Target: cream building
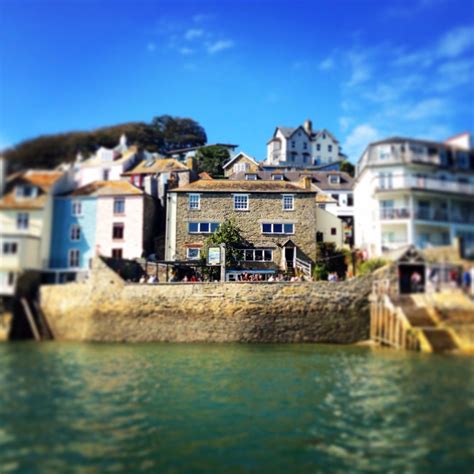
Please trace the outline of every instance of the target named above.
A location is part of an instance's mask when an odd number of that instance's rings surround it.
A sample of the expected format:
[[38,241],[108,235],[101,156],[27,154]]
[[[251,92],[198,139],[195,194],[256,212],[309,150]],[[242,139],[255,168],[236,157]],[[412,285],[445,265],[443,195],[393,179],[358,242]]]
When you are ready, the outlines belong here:
[[474,253],[474,154],[469,135],[463,134],[441,143],[398,137],[390,138],[370,144],[363,153],[357,165],[357,176],[354,190],[355,208],[355,236],[356,246],[367,251],[370,256],[379,256],[388,251],[407,245],[414,245],[420,249],[451,244],[456,237],[462,237],[467,252]]

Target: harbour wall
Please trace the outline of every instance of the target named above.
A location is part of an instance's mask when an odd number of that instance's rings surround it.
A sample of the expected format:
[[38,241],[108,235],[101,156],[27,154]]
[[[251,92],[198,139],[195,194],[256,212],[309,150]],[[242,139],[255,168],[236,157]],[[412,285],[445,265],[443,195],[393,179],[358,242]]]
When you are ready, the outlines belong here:
[[155,341],[184,342],[305,342],[351,343],[369,338],[369,297],[373,276],[359,277],[346,282],[330,282],[214,283],[176,283],[153,285],[145,285],[126,283],[101,261],[97,260],[89,280],[85,282],[42,286],[40,290],[40,304],[55,339],[77,341],[128,341],[132,342]]

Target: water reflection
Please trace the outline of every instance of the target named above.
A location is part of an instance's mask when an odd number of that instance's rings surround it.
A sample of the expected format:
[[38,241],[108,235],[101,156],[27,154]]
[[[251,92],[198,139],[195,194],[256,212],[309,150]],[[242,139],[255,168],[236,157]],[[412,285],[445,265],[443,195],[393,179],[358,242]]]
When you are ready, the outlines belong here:
[[0,472],[172,472],[250,472],[343,472],[399,471],[408,472],[461,472],[471,469],[473,462],[473,363],[467,358],[427,356],[386,351],[375,353],[364,348],[312,345],[192,345],[162,344],[127,345],[18,343],[0,345]]

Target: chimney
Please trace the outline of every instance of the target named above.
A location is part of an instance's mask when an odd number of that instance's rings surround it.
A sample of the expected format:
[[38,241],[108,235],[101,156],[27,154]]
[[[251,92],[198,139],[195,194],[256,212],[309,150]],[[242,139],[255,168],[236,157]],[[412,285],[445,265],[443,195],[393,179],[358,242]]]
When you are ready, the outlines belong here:
[[310,119],[307,119],[304,123],[304,128],[307,134],[310,135],[312,134],[312,123]]
[[307,190],[311,190],[312,186],[312,178],[309,176],[303,176],[300,181],[300,185],[301,185],[303,189]]
[[190,170],[191,172],[195,171],[195,161],[193,157],[194,156],[188,156],[186,159],[186,165]]

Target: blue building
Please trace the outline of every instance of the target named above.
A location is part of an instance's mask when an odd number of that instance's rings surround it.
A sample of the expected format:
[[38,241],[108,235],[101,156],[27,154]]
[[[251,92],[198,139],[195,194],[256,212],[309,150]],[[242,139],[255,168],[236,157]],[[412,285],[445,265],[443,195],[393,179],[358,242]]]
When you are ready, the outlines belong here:
[[51,279],[56,282],[74,281],[78,276],[87,274],[90,267],[91,260],[95,254],[96,242],[96,225],[97,203],[96,197],[84,196],[61,196],[54,199],[53,223],[49,269]]

